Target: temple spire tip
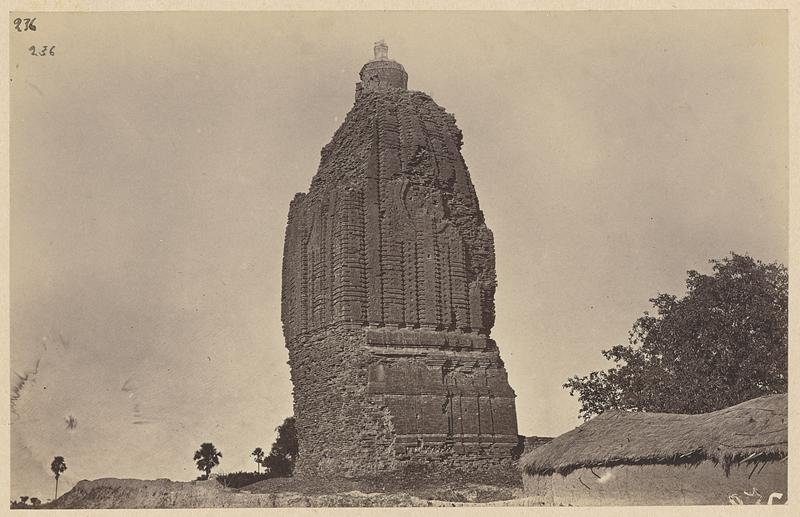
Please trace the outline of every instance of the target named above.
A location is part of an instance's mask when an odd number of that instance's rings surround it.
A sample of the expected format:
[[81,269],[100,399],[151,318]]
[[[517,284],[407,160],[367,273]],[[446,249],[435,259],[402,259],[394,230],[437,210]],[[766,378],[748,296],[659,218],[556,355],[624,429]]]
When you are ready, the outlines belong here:
[[382,39],[374,43],[374,59],[379,60],[384,60],[388,59],[388,46],[383,39]]

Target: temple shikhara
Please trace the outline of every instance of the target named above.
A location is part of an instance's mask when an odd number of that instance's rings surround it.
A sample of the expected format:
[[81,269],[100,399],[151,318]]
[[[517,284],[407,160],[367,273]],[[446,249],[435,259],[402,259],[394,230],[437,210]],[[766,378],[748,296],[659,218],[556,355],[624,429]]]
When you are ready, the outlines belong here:
[[508,465],[518,440],[514,395],[495,342],[489,336],[495,320],[494,298],[496,283],[493,235],[485,223],[469,173],[461,154],[462,136],[454,118],[424,93],[407,90],[408,75],[402,65],[388,58],[388,47],[382,41],[375,44],[374,58],[361,68],[354,106],[321,154],[321,162],[308,192],[297,194],[290,205],[283,260],[282,318],[294,389],[294,407],[300,452],[295,475],[328,474],[351,476],[393,470],[415,462],[440,464],[452,469],[479,470]]

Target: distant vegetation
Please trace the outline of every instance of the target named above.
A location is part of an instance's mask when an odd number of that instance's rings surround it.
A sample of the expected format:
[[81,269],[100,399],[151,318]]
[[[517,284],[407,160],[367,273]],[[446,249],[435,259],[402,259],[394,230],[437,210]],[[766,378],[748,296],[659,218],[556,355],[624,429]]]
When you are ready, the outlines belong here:
[[257,465],[257,473],[260,473],[260,468],[263,462],[264,458],[264,450],[260,447],[256,447],[251,454],[254,458]]
[[299,451],[295,425],[295,417],[290,417],[285,419],[283,423],[276,428],[277,436],[276,440],[273,444],[270,454],[264,459],[262,464],[267,470],[271,477],[291,476],[293,472],[294,467]]
[[[37,497],[31,497],[24,495],[17,500],[10,500],[10,509],[31,509],[38,508],[41,504],[41,500]],[[51,471],[54,475],[55,479],[55,494],[54,501],[58,496],[58,481],[62,473],[68,469],[63,456],[55,456],[51,464]]]
[[[10,507],[12,509],[31,509],[39,507],[41,503],[40,499],[36,497],[22,496],[17,500],[12,500]],[[27,504],[29,500],[31,504]]]
[[711,276],[688,270],[686,295],[682,298],[669,294],[661,294],[650,300],[656,310],[656,316],[647,312],[634,323],[627,346],[618,345],[601,353],[616,364],[613,368],[570,379],[563,385],[573,394],[577,393],[581,403],[580,415],[587,419],[608,409],[694,414],[717,410],[766,394],[787,392],[788,371],[788,273],[786,267],[778,263],[764,264],[748,256],[731,253],[730,257],[711,261],[714,272]]
[[[216,476],[217,481],[228,488],[240,488],[266,479],[292,476],[295,463],[299,453],[294,417],[285,418],[283,423],[276,428],[277,436],[269,454],[265,456],[264,451],[261,447],[257,447],[250,453],[257,465],[257,472],[252,472],[239,471]],[[259,470],[262,466],[266,469],[263,473]]]
[[60,456],[55,456],[51,464],[51,470],[54,474],[55,478],[55,494],[54,501],[58,496],[58,481],[61,474],[67,470],[67,466],[65,462],[64,457]]
[[[24,496],[20,496],[19,500],[11,501],[11,510],[21,510],[34,508],[38,508],[42,501],[37,497],[29,497],[26,495],[22,495]],[[30,499],[31,504],[27,504]]]
[[212,442],[201,443],[200,449],[197,450],[194,455],[194,459],[196,462],[197,469],[205,473],[203,479],[209,479],[211,470],[219,464],[222,457],[222,453],[216,449]]
[[234,488],[239,488],[274,477],[267,473],[257,473],[251,472],[239,471],[216,476],[216,480],[225,487]]

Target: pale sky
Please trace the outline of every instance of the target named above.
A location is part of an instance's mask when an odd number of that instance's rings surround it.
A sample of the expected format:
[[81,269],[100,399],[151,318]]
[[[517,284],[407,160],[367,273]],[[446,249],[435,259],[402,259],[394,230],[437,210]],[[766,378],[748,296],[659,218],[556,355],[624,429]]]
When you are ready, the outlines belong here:
[[[515,390],[520,434],[555,436],[577,425],[578,402],[560,387],[568,377],[609,366],[599,351],[627,341],[628,329],[658,292],[683,293],[687,269],[710,270],[707,261],[735,251],[766,261],[788,262],[787,15],[780,11],[694,12],[472,13],[197,13],[37,14],[37,32],[11,33],[11,369],[21,375],[39,368],[22,390],[12,420],[12,496],[52,497],[51,457],[63,454],[69,468],[59,483],[60,494],[79,480],[106,477],[194,479],[198,474],[191,457],[202,441],[212,441],[224,454],[219,471],[254,470],[249,451],[272,444],[275,427],[292,412],[290,379],[280,322],[280,265],[288,205],[294,194],[308,189],[324,146],[352,106],[358,70],[371,57],[373,41],[383,38],[409,74],[409,88],[426,92],[455,116],[464,134],[463,152],[487,222],[495,235],[497,260],[497,320],[493,332]],[[55,56],[29,56],[32,45],[55,45]]]

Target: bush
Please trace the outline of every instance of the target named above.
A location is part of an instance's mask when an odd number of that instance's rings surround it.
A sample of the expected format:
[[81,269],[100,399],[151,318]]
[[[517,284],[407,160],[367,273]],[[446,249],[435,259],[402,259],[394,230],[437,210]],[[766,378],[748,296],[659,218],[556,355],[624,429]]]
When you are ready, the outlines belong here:
[[239,488],[264,480],[269,479],[271,476],[267,473],[259,473],[240,471],[217,476],[216,479],[222,485],[229,488]]
[[276,428],[277,436],[276,440],[273,444],[270,454],[263,460],[263,465],[273,477],[287,477],[292,476],[293,470],[298,454],[299,448],[298,444],[294,417],[287,417],[281,425]]

